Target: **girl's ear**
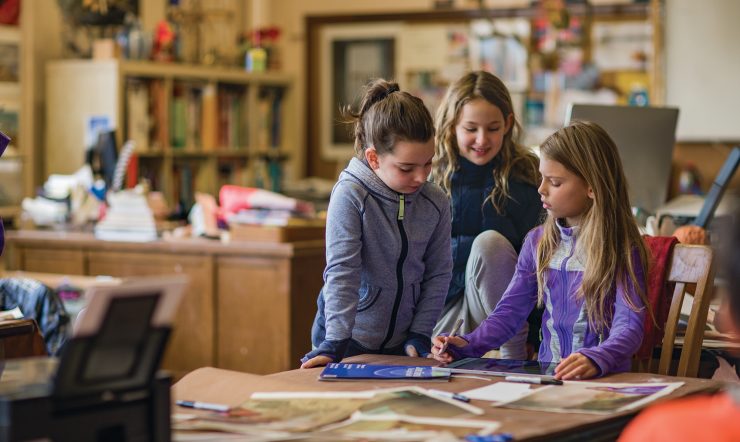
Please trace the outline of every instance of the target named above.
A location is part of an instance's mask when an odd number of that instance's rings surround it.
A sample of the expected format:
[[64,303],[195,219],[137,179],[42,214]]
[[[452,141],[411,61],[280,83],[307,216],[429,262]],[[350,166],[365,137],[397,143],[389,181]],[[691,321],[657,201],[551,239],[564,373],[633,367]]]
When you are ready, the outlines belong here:
[[509,134],[507,133],[513,128],[514,122],[514,115],[515,114],[511,113],[507,116],[505,124],[505,134]]
[[590,199],[594,200],[595,199],[595,195],[593,191],[592,187],[589,186],[587,191],[587,195]]
[[365,158],[367,162],[373,170],[377,170],[379,167],[378,155],[376,150],[374,146],[366,148],[364,154],[365,154]]

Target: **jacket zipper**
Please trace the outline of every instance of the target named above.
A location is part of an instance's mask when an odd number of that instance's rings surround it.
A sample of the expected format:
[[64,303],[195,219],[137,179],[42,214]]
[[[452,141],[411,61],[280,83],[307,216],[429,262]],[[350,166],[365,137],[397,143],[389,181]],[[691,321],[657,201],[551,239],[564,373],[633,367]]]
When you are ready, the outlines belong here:
[[399,230],[401,241],[401,252],[396,267],[397,291],[390,319],[388,331],[379,349],[381,354],[394,334],[395,324],[403,293],[404,282],[403,275],[403,266],[408,250],[408,240],[404,229],[403,222],[405,214],[405,205],[404,194],[399,194],[399,207],[397,217],[397,223]]
[[[563,261],[561,265],[561,275],[563,295],[563,303],[562,308],[563,314],[563,318],[567,319],[569,301],[568,296],[569,295],[568,284],[567,263],[572,258],[575,248],[575,241],[571,237],[571,249],[567,257]],[[560,321],[560,325],[558,328],[560,329],[562,338],[567,336],[564,324],[565,321]],[[562,353],[564,343],[565,341],[562,341],[561,348]],[[571,345],[572,343],[572,337],[571,335]],[[561,355],[557,355],[560,359]]]

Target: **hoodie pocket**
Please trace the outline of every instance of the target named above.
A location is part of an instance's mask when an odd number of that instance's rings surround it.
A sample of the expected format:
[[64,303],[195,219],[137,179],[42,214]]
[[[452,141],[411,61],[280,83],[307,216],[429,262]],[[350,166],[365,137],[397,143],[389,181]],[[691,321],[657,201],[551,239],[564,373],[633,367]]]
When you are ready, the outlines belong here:
[[374,305],[377,300],[380,298],[381,288],[368,285],[363,285],[360,289],[360,298],[357,307],[357,312],[361,312],[367,310]]
[[416,282],[411,285],[411,291],[412,289],[414,308],[418,305],[421,300],[421,282]]

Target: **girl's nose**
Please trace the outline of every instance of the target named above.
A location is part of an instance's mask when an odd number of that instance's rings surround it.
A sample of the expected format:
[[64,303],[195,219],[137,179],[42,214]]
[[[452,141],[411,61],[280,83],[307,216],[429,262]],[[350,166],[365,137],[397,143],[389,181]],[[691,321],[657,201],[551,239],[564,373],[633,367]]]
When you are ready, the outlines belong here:
[[537,190],[539,194],[544,196],[545,194],[545,185],[544,180],[540,185]]
[[484,131],[480,130],[476,133],[476,143],[479,145],[483,145],[485,142],[485,135]]

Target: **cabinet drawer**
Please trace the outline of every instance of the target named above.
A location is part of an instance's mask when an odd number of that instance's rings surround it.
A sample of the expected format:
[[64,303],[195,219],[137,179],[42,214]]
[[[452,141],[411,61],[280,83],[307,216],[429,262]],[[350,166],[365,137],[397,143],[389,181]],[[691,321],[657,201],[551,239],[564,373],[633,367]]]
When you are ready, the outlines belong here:
[[30,272],[51,273],[71,275],[85,275],[85,256],[83,251],[78,249],[53,249],[47,248],[19,247],[18,250],[20,267],[19,270]]

